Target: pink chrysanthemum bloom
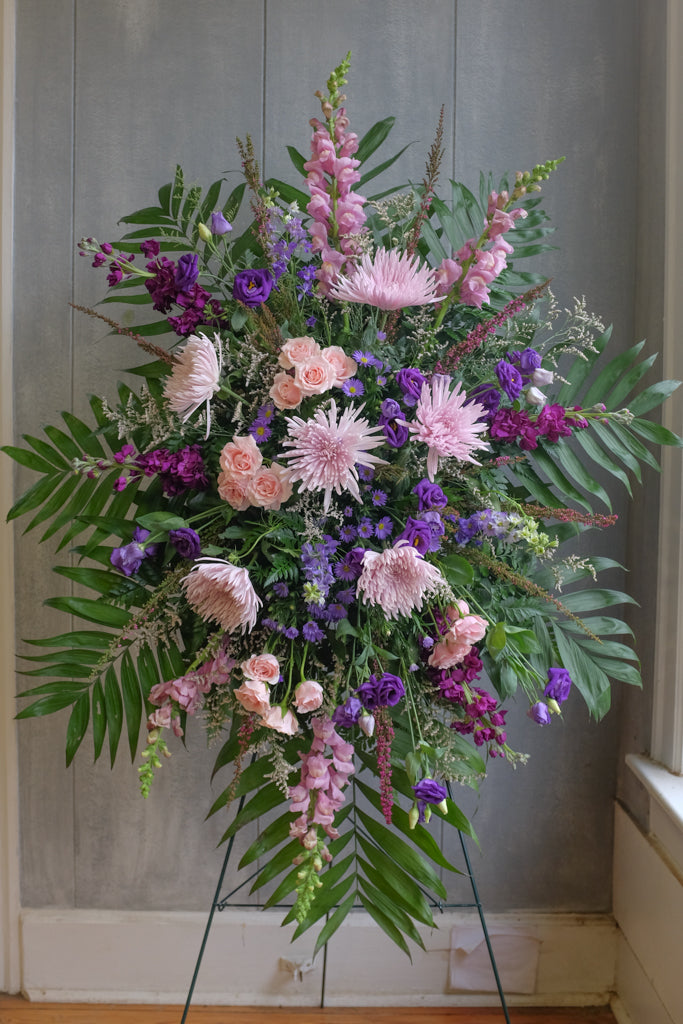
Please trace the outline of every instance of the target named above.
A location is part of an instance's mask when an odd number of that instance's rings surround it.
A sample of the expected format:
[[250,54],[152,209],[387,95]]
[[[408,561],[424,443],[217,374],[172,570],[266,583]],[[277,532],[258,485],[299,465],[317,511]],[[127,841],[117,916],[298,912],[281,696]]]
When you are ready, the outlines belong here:
[[396,618],[400,615],[409,616],[414,609],[420,611],[425,598],[434,594],[444,582],[441,572],[421,556],[417,550],[405,541],[401,540],[394,546],[379,552],[367,550],[363,559],[363,568],[357,583],[357,594],[363,598],[363,602],[379,606],[388,619]]
[[290,482],[299,482],[302,490],[325,490],[324,509],[328,510],[333,490],[339,494],[347,490],[360,502],[357,466],[371,467],[378,464],[386,464],[386,460],[370,454],[370,450],[383,444],[385,440],[381,426],[370,427],[367,419],[359,415],[363,408],[347,408],[342,414],[337,424],[337,404],[332,399],[328,413],[319,408],[309,420],[293,417],[287,419],[289,438],[282,443],[293,450],[283,454],[282,458],[290,460],[287,472]]
[[370,254],[365,254],[355,272],[350,277],[340,276],[330,291],[330,297],[337,300],[368,304],[384,311],[394,310],[412,306],[428,304],[437,300],[434,272],[430,267],[420,265],[418,257],[392,250],[378,249],[373,259]]
[[431,385],[424,383],[416,408],[416,420],[412,423],[406,424],[416,439],[425,443],[429,449],[427,464],[428,478],[433,481],[439,465],[439,457],[449,457],[479,465],[470,453],[475,449],[488,449],[489,445],[477,436],[487,429],[487,422],[478,420],[486,413],[484,407],[475,402],[465,404],[467,397],[459,381],[451,393],[450,389],[451,379],[448,375],[434,375]]
[[164,388],[164,395],[170,407],[184,422],[206,401],[207,407],[207,438],[209,434],[210,422],[210,400],[219,388],[221,369],[216,350],[221,351],[220,339],[216,335],[216,346],[203,334],[191,335],[182,350],[177,354],[171,375]]
[[216,622],[228,632],[251,630],[255,626],[261,602],[255,592],[247,570],[221,559],[203,558],[198,560],[189,574],[181,581],[188,602],[204,620]]

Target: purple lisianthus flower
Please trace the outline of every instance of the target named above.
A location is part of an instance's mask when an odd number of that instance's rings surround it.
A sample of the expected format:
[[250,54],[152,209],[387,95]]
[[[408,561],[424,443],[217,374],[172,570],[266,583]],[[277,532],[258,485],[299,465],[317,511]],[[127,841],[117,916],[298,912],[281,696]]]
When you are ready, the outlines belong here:
[[211,214],[210,223],[210,229],[212,234],[220,236],[223,235],[232,230],[232,226],[226,219],[221,211],[215,211]]
[[524,376],[530,376],[535,370],[540,368],[542,361],[541,355],[534,348],[526,348],[519,356],[519,369]]
[[572,683],[571,677],[566,669],[558,667],[552,667],[548,669],[548,682],[544,690],[544,695],[549,698],[553,699],[558,703],[563,703],[568,697],[571,689]]
[[404,396],[404,402],[406,406],[412,406],[416,405],[421,393],[422,387],[426,380],[423,374],[416,368],[403,368],[396,373],[396,380]]
[[424,778],[412,787],[418,804],[420,822],[424,821],[425,817],[424,813],[426,804],[439,805],[447,798],[447,787],[430,778]]
[[405,529],[397,536],[396,541],[404,540],[412,547],[416,549],[420,555],[424,555],[430,548],[432,540],[432,530],[429,523],[423,520],[408,517]]
[[551,720],[550,712],[547,706],[544,702],[539,701],[532,705],[527,713],[530,718],[539,725],[545,725],[550,724]]
[[485,414],[480,417],[482,419],[490,420],[498,410],[500,406],[501,397],[499,389],[493,384],[481,384],[469,391],[465,405],[475,402],[480,405],[485,409]]
[[356,724],[362,711],[362,705],[360,700],[356,697],[350,696],[343,705],[338,706],[332,714],[332,721],[338,726],[349,728]]
[[405,687],[400,677],[385,672],[378,677],[374,674],[358,688],[356,692],[364,707],[371,712],[380,707],[392,707],[398,704],[405,694]]
[[445,532],[445,526],[437,510],[431,510],[423,512],[422,520],[427,523],[430,529],[430,542],[427,550],[430,552],[435,552],[439,550],[441,546],[441,539]]
[[449,502],[441,487],[425,478],[417,484],[413,491],[418,496],[418,507],[419,511],[445,508]]
[[381,411],[379,419],[379,425],[381,425],[387,442],[391,447],[398,448],[402,447],[408,439],[409,435],[409,429],[403,424],[398,421],[403,415],[400,405],[393,399],[385,399],[381,405]]
[[158,549],[158,545],[154,544],[145,547],[144,541],[150,536],[150,531],[137,526],[134,531],[132,541],[126,545],[114,549],[110,556],[111,564],[122,572],[128,577],[138,572],[144,559],[154,555]]
[[198,255],[195,253],[185,253],[178,259],[175,275],[175,285],[179,291],[187,291],[197,282],[198,276]]
[[180,557],[190,560],[196,559],[201,554],[201,540],[198,534],[192,529],[188,527],[183,527],[169,532],[169,538]]
[[523,380],[520,371],[510,363],[505,360],[500,360],[496,366],[496,373],[501,387],[505,392],[510,401],[514,401],[518,398],[523,386]]
[[254,308],[267,300],[273,287],[273,277],[267,269],[257,268],[255,269],[239,271],[235,276],[233,287],[233,297],[247,307]]

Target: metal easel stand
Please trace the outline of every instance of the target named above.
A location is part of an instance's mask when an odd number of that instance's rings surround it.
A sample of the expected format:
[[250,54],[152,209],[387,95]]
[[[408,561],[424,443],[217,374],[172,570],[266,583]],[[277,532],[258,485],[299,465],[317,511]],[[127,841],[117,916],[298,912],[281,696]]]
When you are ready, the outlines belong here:
[[[227,906],[250,907],[255,909],[258,905],[230,902],[233,896],[256,876],[257,870],[226,895],[221,897],[225,876],[233,847],[234,835],[229,840],[202,939],[180,1024],[186,1024],[187,1018],[203,957],[216,911],[223,911]],[[505,1022],[511,1024],[505,997],[483,909],[467,849],[463,833],[458,831],[464,860],[473,895],[473,901],[468,903],[452,903],[444,904],[431,902],[442,911],[451,908],[477,908]],[[323,952],[323,970],[320,1007],[324,1007],[327,960],[327,944]],[[237,814],[241,811],[244,801],[242,797]]]

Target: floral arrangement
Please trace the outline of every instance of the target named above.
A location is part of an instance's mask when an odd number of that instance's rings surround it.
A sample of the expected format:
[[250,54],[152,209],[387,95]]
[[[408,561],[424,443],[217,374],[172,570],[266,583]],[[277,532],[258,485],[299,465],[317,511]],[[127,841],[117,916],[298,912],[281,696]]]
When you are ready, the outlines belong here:
[[[28,675],[50,678],[20,695],[31,699],[20,719],[71,709],[65,737],[68,764],[90,728],[96,759],[107,742],[112,762],[124,733],[133,758],[144,735],[140,779],[144,795],[192,716],[201,712],[210,740],[221,738],[215,772],[229,770],[211,813],[241,801],[223,838],[267,814],[269,822],[241,859],[243,866],[265,858],[251,891],[277,883],[266,905],[290,900],[296,936],[323,918],[319,949],[358,901],[400,947],[421,939],[415,923],[433,924],[433,901],[447,898],[439,869],[452,869],[428,827],[432,815],[471,835],[473,829],[452,798],[451,784],[477,785],[491,761],[524,762],[507,737],[505,700],[522,699],[539,727],[549,727],[568,699],[583,699],[594,718],[608,711],[611,680],[640,685],[627,625],[606,611],[630,598],[592,582],[615,562],[562,551],[584,531],[608,528],[616,519],[594,465],[628,489],[641,464],[657,465],[646,443],[680,445],[680,439],[644,417],[675,388],[675,381],[637,388],[653,359],[640,360],[641,344],[608,359],[609,331],[578,300],[572,310],[560,310],[542,275],[518,270],[519,261],[545,252],[550,229],[538,192],[558,160],[496,183],[482,174],[479,195],[452,181],[445,200],[435,194],[442,152],[442,118],[419,186],[366,198],[367,185],[399,158],[367,164],[390,132],[392,118],[378,123],[359,141],[343,107],[348,58],[330,75],[307,157],[289,150],[306,191],[278,181],[262,182],[251,140],[239,142],[245,181],[222,200],[223,180],[204,191],[186,184],[181,170],[158,194],[158,204],[122,219],[131,230],[118,243],[80,242],[81,254],[106,272],[110,302],[155,310],[156,318],[129,331],[98,311],[85,310],[136,341],[152,360],[131,369],[141,386],[118,385],[118,402],[93,397],[91,425],[66,412],[62,424],[5,451],[41,476],[8,515],[34,514],[29,524],[79,558],[54,570],[96,596],[60,596],[46,603],[85,622],[81,629],[30,642],[50,650],[30,657]],[[248,187],[254,221],[239,235],[233,225]]]

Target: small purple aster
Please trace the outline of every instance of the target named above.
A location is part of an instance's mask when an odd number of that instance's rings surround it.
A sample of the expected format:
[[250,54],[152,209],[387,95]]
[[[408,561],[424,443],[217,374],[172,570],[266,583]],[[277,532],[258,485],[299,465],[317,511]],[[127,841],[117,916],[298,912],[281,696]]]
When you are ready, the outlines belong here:
[[376,335],[377,339],[377,340],[382,341],[386,340],[386,334],[384,331],[378,330]]
[[359,366],[373,366],[373,358],[372,354],[368,352],[364,352],[360,350],[353,351],[352,357]]
[[249,426],[248,430],[249,434],[253,437],[257,445],[263,444],[265,442],[271,437],[272,430],[264,420],[257,419]]
[[258,409],[257,418],[258,421],[268,423],[272,420],[275,415],[275,406],[271,403],[266,403]]
[[371,520],[366,518],[362,520],[358,527],[358,536],[364,539],[367,539],[372,537],[374,533],[374,529]]
[[288,586],[285,582],[279,581],[281,582],[276,582],[273,586],[273,590],[277,597],[286,598],[289,594],[289,590]]
[[296,627],[292,626],[284,629],[283,634],[286,638],[292,640],[296,639],[299,635],[299,631]]
[[393,521],[387,516],[385,516],[375,525],[375,536],[379,539],[384,539],[390,537],[393,531]]
[[339,531],[339,536],[341,541],[345,543],[349,543],[353,541],[357,534],[356,528],[351,525],[345,525]]
[[387,493],[381,490],[376,490],[372,492],[372,504],[376,506],[380,507],[385,505],[387,500]]
[[352,397],[360,396],[364,394],[365,390],[364,386],[360,380],[356,378],[348,378],[342,385],[342,390],[347,396]]

